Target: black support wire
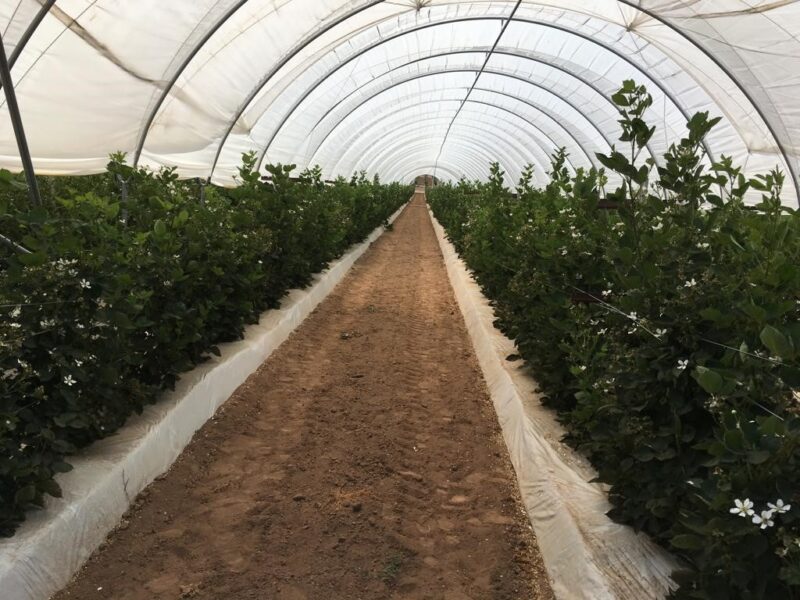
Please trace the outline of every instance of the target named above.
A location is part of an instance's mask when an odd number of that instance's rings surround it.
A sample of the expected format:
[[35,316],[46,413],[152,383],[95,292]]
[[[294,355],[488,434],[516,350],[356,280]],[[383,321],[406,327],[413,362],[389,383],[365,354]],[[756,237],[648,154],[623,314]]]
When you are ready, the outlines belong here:
[[436,177],[436,167],[439,163],[439,160],[442,156],[442,150],[444,150],[444,146],[447,142],[447,138],[450,134],[450,130],[453,128],[453,124],[461,113],[461,110],[464,106],[478,83],[478,81],[483,73],[483,71],[489,63],[489,61],[492,57],[492,55],[499,44],[501,39],[503,39],[503,35],[508,27],[514,19],[514,15],[517,14],[517,10],[522,2],[522,0],[517,0],[517,2],[514,6],[514,8],[506,21],[500,29],[500,32],[492,45],[492,47],[486,55],[486,59],[481,67],[481,70],[475,74],[475,79],[467,92],[467,94],[461,102],[452,119],[447,127],[447,131],[444,132],[444,136],[442,139],[442,144],[439,148],[439,154],[436,155],[436,161],[434,162],[433,173],[434,180]]
[[515,5],[508,18],[503,24],[500,32],[492,47],[487,54],[486,58],[481,68],[476,75],[473,83],[452,119],[444,135],[435,163],[433,176],[436,177],[437,166],[441,156],[448,137],[453,125],[477,84],[480,77],[487,66],[492,54],[499,44],[506,30],[512,21],[522,1],[518,0]]
[[13,126],[21,161],[23,165],[28,185],[28,191],[32,203],[37,206],[41,205],[41,198],[29,149],[10,71],[9,62],[6,53],[3,38],[0,32],[0,83],[2,83],[10,118]]

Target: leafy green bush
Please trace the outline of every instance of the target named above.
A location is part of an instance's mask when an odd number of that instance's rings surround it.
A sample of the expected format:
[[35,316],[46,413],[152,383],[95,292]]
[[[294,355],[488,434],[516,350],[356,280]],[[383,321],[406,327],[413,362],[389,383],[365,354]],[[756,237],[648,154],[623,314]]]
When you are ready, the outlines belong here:
[[[61,495],[53,475],[70,470],[66,457],[95,440],[113,434],[131,414],[156,400],[160,391],[173,386],[180,373],[203,361],[221,343],[241,338],[246,325],[257,321],[263,310],[276,306],[289,288],[308,285],[312,275],[382,223],[411,195],[411,189],[397,184],[385,186],[359,179],[323,184],[318,171],[305,171],[297,181],[288,177],[293,167],[270,167],[272,182],[262,184],[253,156],[247,155],[239,174],[241,186],[234,189],[208,188],[201,203],[197,183],[179,181],[172,169],[154,173],[127,167],[119,155],[109,165],[109,175],[84,178],[43,178],[44,207],[31,207],[24,189],[7,173],[0,173],[0,229],[5,236],[31,253],[16,251],[7,244],[0,248],[0,439],[0,535],[10,536],[29,508],[42,505],[45,494]],[[127,182],[124,203],[120,181]]]
[[[607,194],[605,171],[580,171],[570,178],[563,167],[563,151],[555,156],[548,189],[534,189],[523,178],[515,193],[505,190],[497,165],[488,184],[461,183],[432,189],[428,196],[433,210],[497,309],[498,322],[532,367],[547,403],[556,409],[568,432],[568,441],[591,458],[601,481],[610,485],[611,517],[646,532],[685,560],[686,568],[675,575],[681,585],[674,598],[747,600],[800,597],[800,301],[800,215],[779,202],[783,177],[778,171],[747,180],[725,156],[712,164],[702,153],[702,139],[717,122],[701,112],[689,121],[687,137],[671,147],[659,165],[638,157],[654,131],[643,119],[651,101],[645,89],[627,81],[616,97],[628,151],[597,156],[605,167],[621,176],[622,186]],[[759,192],[762,201],[752,207],[743,202],[747,193]]]

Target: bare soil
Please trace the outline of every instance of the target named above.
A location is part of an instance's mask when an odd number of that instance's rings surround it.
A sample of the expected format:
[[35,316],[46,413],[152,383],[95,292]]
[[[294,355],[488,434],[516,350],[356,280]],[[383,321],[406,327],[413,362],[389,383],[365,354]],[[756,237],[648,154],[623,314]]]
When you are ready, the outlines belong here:
[[422,195],[417,196],[393,227],[370,249],[336,290],[198,433],[171,470],[143,492],[117,529],[57,599],[203,599],[348,600],[393,598],[443,600],[553,599],[550,587],[518,491],[496,418],[451,289]]

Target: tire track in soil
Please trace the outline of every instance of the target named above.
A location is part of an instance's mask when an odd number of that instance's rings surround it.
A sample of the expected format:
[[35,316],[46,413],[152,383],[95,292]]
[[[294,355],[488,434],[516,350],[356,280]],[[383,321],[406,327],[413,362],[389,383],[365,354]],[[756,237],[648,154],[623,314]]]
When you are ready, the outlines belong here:
[[147,600],[158,598],[314,600],[319,599],[550,600],[553,596],[522,505],[496,418],[449,282],[422,195],[417,195],[393,228],[375,243],[336,290],[195,436],[171,470],[142,493],[121,524],[56,600],[101,598]]

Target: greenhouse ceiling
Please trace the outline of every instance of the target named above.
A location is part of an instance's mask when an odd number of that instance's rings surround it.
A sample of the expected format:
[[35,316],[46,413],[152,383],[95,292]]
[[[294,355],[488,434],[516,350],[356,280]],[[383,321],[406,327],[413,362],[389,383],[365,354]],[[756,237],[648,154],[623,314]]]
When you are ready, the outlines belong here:
[[[363,170],[387,180],[434,172],[441,178],[485,178],[489,161],[498,160],[514,179],[528,162],[534,165],[540,183],[554,148],[567,147],[572,169],[598,164],[594,154],[607,151],[621,133],[611,96],[626,78],[645,84],[656,100],[648,118],[658,128],[647,152],[658,162],[670,143],[681,138],[689,115],[703,110],[724,119],[705,141],[710,160],[729,154],[750,175],[779,166],[788,175],[784,202],[796,205],[800,159],[800,2],[789,0],[567,0],[517,1],[163,0],[0,0],[0,26],[35,167],[42,174],[76,174],[103,171],[110,153],[126,151],[131,161],[150,167],[177,166],[179,174],[231,185],[243,151],[256,150],[262,163],[319,164],[327,178]],[[4,98],[0,116],[0,167],[20,170],[19,152]]]

